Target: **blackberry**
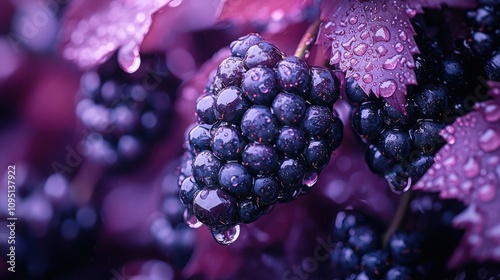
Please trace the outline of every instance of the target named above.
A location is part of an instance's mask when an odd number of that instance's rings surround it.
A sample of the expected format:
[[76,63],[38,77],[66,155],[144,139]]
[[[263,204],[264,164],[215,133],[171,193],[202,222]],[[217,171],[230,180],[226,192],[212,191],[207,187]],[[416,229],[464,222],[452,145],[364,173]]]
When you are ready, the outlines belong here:
[[380,133],[383,129],[383,121],[380,112],[380,108],[377,104],[369,102],[364,102],[360,107],[355,109],[354,113],[352,115],[352,124],[354,129],[359,136],[363,139],[369,141],[373,141],[377,139]]
[[346,91],[345,89],[346,97],[347,101],[352,105],[359,105],[362,103],[370,101],[374,101],[378,98],[371,92],[370,91],[370,95],[366,95],[366,94],[353,78],[348,78],[346,81]]
[[168,121],[171,111],[171,104],[175,97],[174,92],[179,83],[169,75],[163,54],[142,55],[143,62],[137,72],[133,74],[124,73],[119,67],[116,54],[98,68],[85,72],[82,76],[80,82],[80,90],[81,97],[76,107],[76,114],[88,132],[82,142],[87,152],[86,156],[95,160],[102,162],[115,171],[126,170],[147,157],[152,146],[167,133]]
[[487,75],[490,80],[499,81],[500,81],[500,51],[498,50],[494,52],[492,57],[486,62],[485,69]]
[[204,94],[196,102],[196,122],[186,135],[186,151],[178,179],[180,201],[186,206],[186,219],[193,228],[203,223],[208,226],[217,242],[224,244],[231,244],[239,233],[239,224],[253,222],[270,210],[274,204],[291,201],[314,186],[320,173],[330,161],[331,153],[338,148],[343,138],[343,125],[333,106],[340,96],[340,81],[331,70],[321,67],[311,67],[298,57],[287,57],[275,46],[256,34],[250,34],[231,43],[231,56],[223,60],[208,82]]
[[402,159],[408,157],[411,151],[411,143],[409,135],[407,130],[387,129],[382,134],[380,138],[380,146],[382,154],[387,157],[391,159]]

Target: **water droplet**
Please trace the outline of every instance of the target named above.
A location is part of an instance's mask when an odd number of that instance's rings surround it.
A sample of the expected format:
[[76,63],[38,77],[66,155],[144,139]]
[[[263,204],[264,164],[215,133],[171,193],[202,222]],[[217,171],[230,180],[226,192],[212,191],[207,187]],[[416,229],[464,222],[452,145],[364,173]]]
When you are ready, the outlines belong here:
[[349,40],[341,44],[342,46],[345,50],[350,50],[351,48],[352,43],[357,40],[356,39],[355,36],[352,36]]
[[376,49],[377,53],[381,56],[385,56],[387,54],[388,50],[383,46],[378,46]]
[[361,43],[355,47],[353,51],[355,55],[361,56],[365,54],[368,48],[368,45],[364,43]]
[[230,179],[232,186],[237,186],[239,182],[237,181],[239,181],[238,178],[239,180],[238,176],[233,175]]
[[319,177],[317,172],[307,172],[304,176],[302,183],[308,187],[313,187],[316,183],[317,182]]
[[408,37],[407,36],[406,32],[404,31],[400,31],[398,35],[399,37],[402,41],[406,41]]
[[333,33],[339,36],[345,35],[345,31],[343,30],[339,30],[337,31],[336,31]]
[[368,84],[372,82],[373,80],[373,76],[371,74],[367,73],[363,75],[362,79],[364,83]]
[[401,57],[401,55],[396,55],[392,57],[385,60],[383,64],[383,68],[387,70],[394,70],[397,66]]
[[260,74],[258,72],[252,71],[250,77],[251,75],[251,79],[254,81],[256,81],[260,79]]
[[[357,30],[360,31],[366,27],[367,25],[367,24],[363,22],[364,23],[360,23],[357,27]],[[369,35],[368,31],[366,31],[364,31],[361,35],[361,36],[362,39],[367,39],[362,37],[364,36],[362,36],[365,32],[366,32],[367,36],[369,36]]]
[[471,178],[475,177],[479,174],[480,168],[478,159],[474,157],[469,157],[465,164],[464,163],[463,170],[466,177]]
[[360,34],[360,38],[363,40],[367,39],[370,35],[369,33],[370,32],[366,30],[364,31]]
[[407,8],[406,8],[405,12],[408,17],[413,18],[416,14],[417,13],[416,9],[414,9],[409,7]]
[[491,128],[489,128],[480,135],[479,140],[479,145],[482,150],[486,152],[492,152],[499,148],[500,146],[500,136],[498,132]]
[[139,53],[139,46],[136,42],[132,40],[118,51],[118,61],[122,69],[128,73],[133,73],[137,71],[141,63],[141,61]]
[[339,63],[341,58],[341,54],[339,50],[335,51],[331,59],[330,60],[330,64],[337,64]]
[[350,18],[349,19],[349,23],[353,25],[357,23],[358,22],[358,18],[355,16]]
[[396,51],[400,53],[404,50],[404,45],[400,43],[397,43],[395,46]]
[[357,73],[356,73],[352,75],[353,79],[357,81],[358,80],[360,79],[360,75]]
[[198,228],[202,226],[202,222],[198,220],[194,214],[190,213],[189,212],[186,208],[183,215],[185,223],[191,228]]
[[282,70],[284,71],[284,74],[288,76],[291,75],[292,71],[292,69],[288,66],[282,66]]
[[400,194],[409,190],[412,182],[411,177],[402,176],[395,174],[392,173],[387,175],[386,174],[385,178],[390,187],[392,191],[398,194]]
[[368,72],[374,69],[376,67],[370,62],[368,62],[365,67],[365,71]]
[[374,32],[374,36],[373,38],[374,42],[385,41],[387,41],[386,42],[390,40],[390,32],[388,28],[384,26],[377,26],[372,29]]
[[358,64],[360,62],[356,59],[354,58],[350,60],[351,65],[354,66]]
[[260,91],[260,92],[265,94],[269,92],[269,87],[268,87],[264,84],[260,84],[258,87]]
[[221,244],[222,245],[229,245],[235,242],[238,238],[240,234],[240,225],[236,225],[228,229],[224,229],[220,230],[221,229],[216,229],[212,230],[212,234],[217,243]]
[[495,197],[496,191],[496,189],[494,185],[490,183],[489,183],[480,187],[478,191],[478,195],[481,200],[486,202],[491,200]]
[[391,79],[390,79],[380,83],[379,88],[379,92],[382,97],[389,97],[393,95],[397,88],[397,85],[395,81]]
[[496,122],[500,120],[500,106],[499,106],[495,104],[487,104],[484,108],[483,113],[484,111],[484,116],[487,122]]

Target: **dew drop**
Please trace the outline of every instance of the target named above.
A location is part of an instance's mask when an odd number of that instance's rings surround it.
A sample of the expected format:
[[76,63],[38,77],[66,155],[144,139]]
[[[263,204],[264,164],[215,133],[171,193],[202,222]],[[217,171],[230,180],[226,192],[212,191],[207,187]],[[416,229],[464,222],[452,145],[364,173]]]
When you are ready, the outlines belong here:
[[355,16],[350,18],[349,19],[349,23],[353,25],[357,23],[358,22],[358,18]]
[[337,64],[339,63],[341,58],[341,54],[339,50],[335,51],[331,59],[330,60],[330,64]]
[[408,17],[413,18],[416,14],[417,13],[416,9],[413,9],[409,7],[407,8],[406,8],[405,12]]
[[372,74],[367,73],[363,75],[362,79],[364,83],[368,84],[372,82],[373,81],[373,77]]
[[342,46],[345,50],[350,50],[351,48],[352,43],[357,40],[356,39],[355,36],[352,36],[349,40],[341,44]]
[[489,104],[484,107],[484,116],[487,122],[496,122],[500,120],[500,106],[499,106],[495,104]]
[[463,170],[466,177],[471,178],[475,177],[478,175],[480,171],[480,167],[478,159],[474,157],[469,157],[465,164],[464,163]]
[[404,50],[404,45],[400,43],[397,43],[395,46],[396,51],[400,53]]
[[357,81],[358,80],[360,79],[360,75],[357,73],[356,73],[352,75],[353,79]]
[[232,186],[237,186],[238,184],[238,178],[239,180],[238,176],[235,176],[235,175],[230,178],[230,179]]
[[394,70],[397,66],[401,57],[401,55],[396,55],[392,57],[385,60],[383,64],[383,68],[387,70]]
[[386,42],[390,40],[390,32],[388,28],[384,26],[377,26],[372,29],[374,32],[374,36],[373,38],[374,42],[385,41],[387,41]]
[[138,44],[134,41],[131,41],[120,49],[118,52],[118,61],[122,69],[128,73],[133,73],[137,71],[141,63],[141,61],[139,53],[139,48]]
[[350,60],[351,65],[354,66],[358,64],[359,62],[357,59],[353,58]]
[[385,176],[385,178],[390,187],[392,191],[398,194],[400,194],[409,190],[412,182],[411,177],[400,176],[395,174],[389,174]]
[[292,72],[292,69],[290,67],[286,66],[282,66],[282,68],[284,72],[285,75],[290,76]]
[[202,226],[202,222],[198,220],[194,214],[190,213],[189,212],[186,208],[183,215],[185,223],[191,228],[198,228]]
[[393,95],[397,88],[397,85],[395,81],[391,79],[390,79],[380,83],[379,88],[379,92],[382,97],[389,97]]
[[479,188],[478,193],[479,199],[486,202],[492,200],[495,196],[496,192],[495,189],[496,189],[494,185],[489,183],[484,185]]
[[251,79],[254,81],[256,81],[260,79],[260,74],[254,71],[252,71],[251,74]]
[[383,46],[378,46],[376,50],[379,55],[381,56],[385,56],[387,54],[388,50]]
[[479,136],[479,145],[482,150],[486,152],[492,152],[499,148],[500,146],[500,136],[497,131],[491,128],[489,128]]
[[224,229],[220,230],[221,229],[216,229],[212,230],[212,234],[217,243],[221,244],[222,245],[229,245],[235,242],[238,238],[240,234],[240,227],[241,226],[237,225],[228,229]]
[[369,33],[370,32],[366,30],[364,31],[360,34],[360,38],[363,40],[367,39],[370,35]]
[[353,51],[355,55],[361,56],[365,54],[368,48],[368,45],[365,43],[361,43],[355,47]]
[[308,187],[313,187],[316,183],[317,182],[319,177],[317,172],[307,172],[304,176],[302,183]]
[[368,72],[374,69],[375,68],[374,64],[373,64],[370,62],[368,62],[365,67],[366,68],[364,68],[366,72]]

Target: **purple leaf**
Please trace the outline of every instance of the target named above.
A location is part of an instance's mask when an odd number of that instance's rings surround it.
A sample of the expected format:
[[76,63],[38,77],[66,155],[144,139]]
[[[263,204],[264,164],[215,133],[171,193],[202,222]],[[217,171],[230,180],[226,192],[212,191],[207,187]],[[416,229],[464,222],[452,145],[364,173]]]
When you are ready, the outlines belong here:
[[442,198],[453,198],[458,199],[469,205],[454,221],[455,226],[467,229],[465,235],[450,261],[450,265],[457,266],[463,263],[473,261],[500,261],[500,216],[498,212],[500,205],[500,197],[498,190],[500,183],[500,99],[498,98],[500,90],[500,83],[490,83],[494,88],[489,92],[497,98],[476,105],[476,111],[458,119],[441,133],[448,143],[437,153],[434,165],[427,172],[414,188],[426,191],[439,192]]
[[[314,0],[299,0],[295,1],[283,0],[256,0],[252,1],[240,0],[222,0],[220,6],[219,19],[222,20],[230,19],[245,22],[261,22],[265,23],[280,22],[284,20],[288,20],[297,22],[303,19],[304,15],[304,10],[313,4]],[[268,26],[270,29],[272,26]]]

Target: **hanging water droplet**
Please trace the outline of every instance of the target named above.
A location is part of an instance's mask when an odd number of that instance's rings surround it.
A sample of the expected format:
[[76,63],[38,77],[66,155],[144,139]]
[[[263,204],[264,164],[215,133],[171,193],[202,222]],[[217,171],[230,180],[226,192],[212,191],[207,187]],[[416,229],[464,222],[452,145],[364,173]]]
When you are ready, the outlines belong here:
[[495,130],[491,128],[489,128],[480,135],[479,140],[479,145],[482,150],[486,152],[492,152],[499,148],[500,146],[500,137],[499,133]]
[[412,18],[416,15],[417,11],[416,10],[409,7],[407,8],[406,8],[405,12],[408,17]]
[[202,226],[202,222],[198,220],[194,214],[190,213],[189,212],[186,208],[184,211],[183,217],[186,224],[191,228],[198,228]]
[[401,55],[396,55],[392,57],[385,60],[383,64],[383,68],[387,70],[394,70],[397,66],[401,57]]
[[409,190],[411,186],[412,182],[411,177],[407,176],[403,176],[399,174],[394,173],[390,173],[385,176],[385,178],[390,187],[392,191],[398,194],[400,194]]
[[384,26],[377,26],[372,29],[374,32],[374,36],[373,38],[374,42],[385,41],[387,41],[386,42],[390,40],[390,32],[388,28]]
[[302,179],[302,184],[306,185],[308,187],[313,187],[316,183],[317,182],[319,177],[317,172],[316,172],[310,171],[312,172],[307,172],[304,176],[303,181]]
[[238,238],[240,234],[240,225],[236,225],[228,229],[214,229],[212,230],[212,234],[217,243],[221,244],[222,245],[229,245],[235,242]]
[[355,55],[361,56],[365,54],[368,48],[368,45],[364,43],[361,43],[355,47],[353,51]]
[[133,73],[137,71],[141,63],[141,61],[139,53],[139,47],[136,41],[130,41],[130,42],[121,48],[118,52],[118,61],[122,69],[128,73]]
[[373,77],[372,74],[367,73],[363,75],[362,79],[364,83],[368,84],[372,82],[373,81]]
[[379,92],[382,97],[389,97],[393,95],[397,88],[397,85],[395,81],[391,79],[390,79],[380,83],[379,88]]

